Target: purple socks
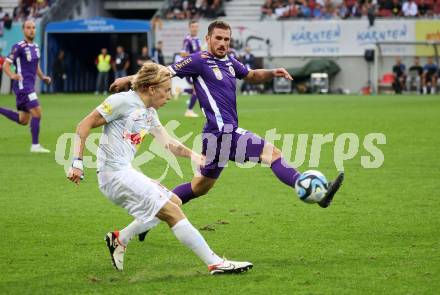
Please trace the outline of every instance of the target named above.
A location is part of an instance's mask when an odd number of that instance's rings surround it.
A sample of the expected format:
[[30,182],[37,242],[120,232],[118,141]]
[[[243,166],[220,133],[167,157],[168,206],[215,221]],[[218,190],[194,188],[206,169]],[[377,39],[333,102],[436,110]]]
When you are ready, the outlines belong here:
[[[38,118],[32,117],[32,118],[30,122],[30,127],[32,138],[32,144],[38,144],[39,142],[40,122],[40,118]],[[12,121],[19,123],[19,114],[16,112],[8,109],[2,108],[0,106],[0,113]]]
[[0,114],[4,115],[4,116],[13,121],[17,123],[19,123],[19,116],[18,112],[13,111],[5,108],[1,108],[0,106]]
[[40,121],[40,118],[38,118],[32,117],[30,124],[30,128],[32,137],[32,144],[38,144],[39,142]]
[[197,96],[193,93],[191,97],[190,102],[188,106],[188,109],[191,110],[193,109],[197,101]]
[[194,194],[191,187],[191,183],[189,182],[190,183],[185,183],[180,185],[173,189],[173,193],[177,195],[181,200],[183,204],[184,204],[197,197]]
[[278,178],[281,181],[287,185],[291,187],[294,187],[296,181],[300,175],[300,174],[296,169],[292,167],[286,162],[281,158],[278,159],[272,163],[271,168],[273,172]]

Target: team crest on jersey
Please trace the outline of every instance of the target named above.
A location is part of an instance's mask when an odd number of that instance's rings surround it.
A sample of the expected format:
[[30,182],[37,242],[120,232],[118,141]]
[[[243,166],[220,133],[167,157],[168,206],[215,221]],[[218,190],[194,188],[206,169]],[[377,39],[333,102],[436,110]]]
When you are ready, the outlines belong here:
[[235,71],[233,67],[231,66],[229,66],[229,71],[235,78]]
[[40,50],[37,46],[35,49],[36,50],[36,54],[37,58],[40,58]]
[[112,108],[110,104],[106,102],[103,102],[101,105],[102,110],[105,114],[110,115],[112,114]]
[[215,76],[218,80],[222,80],[223,78],[223,76],[220,69],[217,67],[213,68],[212,67],[213,73],[214,71]]

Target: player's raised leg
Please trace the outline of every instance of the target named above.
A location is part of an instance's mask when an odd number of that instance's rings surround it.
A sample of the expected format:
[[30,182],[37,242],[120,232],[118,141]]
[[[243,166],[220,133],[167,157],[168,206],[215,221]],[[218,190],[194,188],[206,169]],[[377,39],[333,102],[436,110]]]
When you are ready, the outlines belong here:
[[0,107],[0,114],[4,116],[10,120],[16,123],[20,124],[19,115],[19,113],[12,110],[6,108]]

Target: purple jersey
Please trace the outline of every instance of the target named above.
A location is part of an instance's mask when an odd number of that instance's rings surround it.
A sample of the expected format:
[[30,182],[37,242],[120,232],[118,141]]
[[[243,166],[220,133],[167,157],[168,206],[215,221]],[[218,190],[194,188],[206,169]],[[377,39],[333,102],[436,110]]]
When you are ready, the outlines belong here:
[[40,55],[40,50],[37,44],[33,43],[28,43],[25,41],[20,41],[13,46],[10,54],[8,55],[7,60],[11,63],[13,63],[16,68],[16,72],[22,76],[24,80],[18,81],[13,80],[13,89],[16,94],[27,94],[35,92],[34,86],[35,86],[36,77]]
[[236,79],[242,79],[248,75],[249,71],[245,66],[234,58],[227,56],[221,59],[215,57],[208,52],[205,51],[193,54],[183,59],[183,60],[168,67],[172,73],[180,77],[193,77],[195,90],[201,107],[207,118],[207,122],[204,129],[205,132],[212,132],[223,131],[224,125],[231,125],[236,129],[238,126],[238,122],[236,104]]
[[187,35],[184,40],[183,43],[183,47],[182,51],[187,53],[190,54],[196,53],[200,51],[201,51],[201,43],[199,38],[197,37],[192,37],[191,35]]

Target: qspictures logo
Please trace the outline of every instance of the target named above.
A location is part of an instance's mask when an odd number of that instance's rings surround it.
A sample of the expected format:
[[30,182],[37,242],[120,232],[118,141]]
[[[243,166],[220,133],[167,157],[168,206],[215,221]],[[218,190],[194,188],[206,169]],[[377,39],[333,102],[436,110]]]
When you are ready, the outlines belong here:
[[[176,135],[181,124],[173,119],[164,126],[169,134],[190,148],[198,152],[202,152],[202,142],[206,141],[205,153],[207,157],[207,166],[214,161],[218,161],[221,168],[233,165],[243,169],[248,169],[257,165],[270,166],[266,164],[259,164],[259,158],[247,158],[246,153],[250,145],[259,145],[261,140],[272,143],[280,149],[286,162],[294,167],[301,167],[305,164],[308,168],[319,168],[321,164],[321,157],[323,149],[328,150],[332,145],[334,167],[339,171],[344,171],[344,163],[360,155],[359,166],[365,169],[374,169],[379,168],[384,164],[385,156],[380,147],[386,144],[386,134],[374,132],[361,136],[354,133],[301,134],[279,134],[276,129],[267,130],[263,137],[252,137],[252,140],[247,140],[246,136],[241,136],[239,140],[232,145],[231,134],[238,131],[243,135],[249,135],[246,130],[229,128],[231,132],[225,132],[221,138],[212,134],[195,134],[191,131],[180,137]],[[191,175],[184,175],[176,156],[160,145],[157,140],[152,139],[146,150],[137,153],[131,164],[134,168],[139,169],[154,159],[159,158],[164,161],[163,170],[158,180],[164,180],[171,168],[180,178],[189,177]],[[64,133],[58,138],[56,146],[55,159],[58,164],[63,166],[67,174],[72,162],[73,144],[76,133]],[[103,144],[113,145],[103,133],[91,133],[87,139],[84,147],[91,155],[83,157],[84,167],[96,169],[97,165],[96,155],[99,148],[98,140]],[[192,162],[193,173],[197,173],[198,167]],[[235,157],[229,162],[232,153]],[[219,161],[219,159],[226,159],[226,161]]]

